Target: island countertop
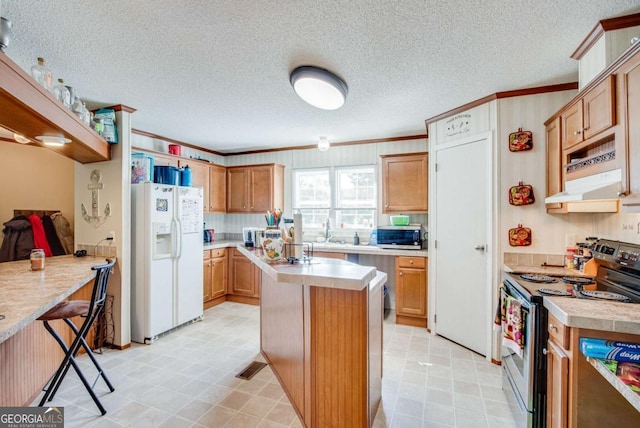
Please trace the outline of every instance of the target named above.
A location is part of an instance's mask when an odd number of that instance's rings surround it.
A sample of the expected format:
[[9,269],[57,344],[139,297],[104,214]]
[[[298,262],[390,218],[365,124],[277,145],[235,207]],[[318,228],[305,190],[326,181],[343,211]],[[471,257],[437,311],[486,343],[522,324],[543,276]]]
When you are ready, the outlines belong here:
[[342,260],[325,258],[315,258],[309,263],[303,263],[291,264],[286,261],[265,261],[262,249],[249,249],[237,244],[237,249],[259,267],[266,274],[278,282],[351,290],[360,290],[367,286],[376,276],[376,267],[363,266]]
[[40,271],[31,271],[29,260],[0,263],[0,315],[4,315],[4,319],[0,320],[0,344],[57,304],[65,299],[94,278],[96,273],[91,268],[105,263],[105,258],[88,256],[78,258],[71,255],[50,257],[45,258],[45,269]]

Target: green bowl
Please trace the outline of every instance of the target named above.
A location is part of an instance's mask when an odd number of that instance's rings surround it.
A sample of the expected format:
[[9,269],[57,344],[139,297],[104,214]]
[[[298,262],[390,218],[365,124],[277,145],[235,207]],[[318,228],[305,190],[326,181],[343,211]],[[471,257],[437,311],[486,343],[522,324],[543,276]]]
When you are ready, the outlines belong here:
[[405,226],[409,225],[409,216],[405,215],[391,215],[390,217],[390,221],[392,225],[397,226]]

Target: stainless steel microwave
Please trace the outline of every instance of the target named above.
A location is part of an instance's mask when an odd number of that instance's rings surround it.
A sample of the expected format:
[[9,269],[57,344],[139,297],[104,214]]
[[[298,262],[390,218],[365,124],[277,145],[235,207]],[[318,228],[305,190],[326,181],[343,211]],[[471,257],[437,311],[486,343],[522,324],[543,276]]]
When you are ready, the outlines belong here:
[[411,224],[407,226],[379,226],[377,229],[377,246],[381,248],[400,249],[418,250],[422,249],[422,226],[419,224]]

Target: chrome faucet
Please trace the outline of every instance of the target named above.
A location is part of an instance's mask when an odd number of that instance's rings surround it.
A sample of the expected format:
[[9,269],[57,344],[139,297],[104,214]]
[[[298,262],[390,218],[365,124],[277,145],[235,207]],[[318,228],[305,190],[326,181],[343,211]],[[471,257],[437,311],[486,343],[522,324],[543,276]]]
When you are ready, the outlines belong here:
[[328,217],[325,224],[325,242],[329,242],[329,241],[332,237],[332,235],[330,233],[330,220]]

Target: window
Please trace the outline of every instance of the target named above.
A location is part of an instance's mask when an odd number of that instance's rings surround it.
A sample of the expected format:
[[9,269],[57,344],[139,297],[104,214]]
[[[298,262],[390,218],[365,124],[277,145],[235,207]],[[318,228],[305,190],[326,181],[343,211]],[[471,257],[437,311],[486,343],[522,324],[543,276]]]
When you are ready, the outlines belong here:
[[376,182],[374,166],[353,166],[349,167],[335,167],[319,169],[293,170],[293,207],[302,213],[304,226],[308,229],[320,229],[324,227],[324,223],[329,217],[332,230],[341,229],[354,229],[373,228],[375,221],[376,199]]

